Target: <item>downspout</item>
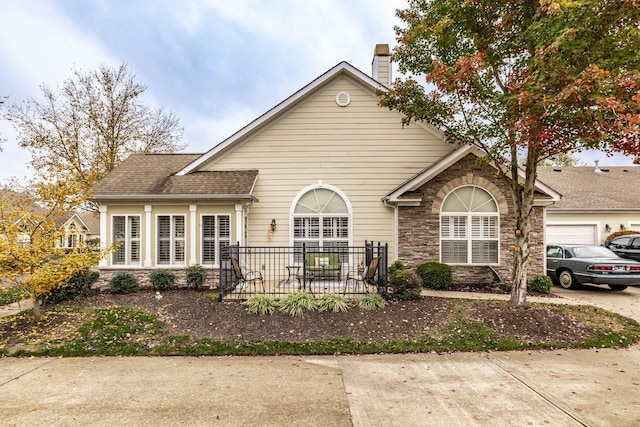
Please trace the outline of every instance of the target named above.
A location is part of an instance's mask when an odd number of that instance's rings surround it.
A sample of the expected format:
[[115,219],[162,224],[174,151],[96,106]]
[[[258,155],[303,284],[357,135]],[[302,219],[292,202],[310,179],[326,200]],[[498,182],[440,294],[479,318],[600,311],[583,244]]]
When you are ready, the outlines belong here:
[[393,246],[396,260],[398,258],[399,251],[398,234],[398,226],[399,222],[398,215],[398,206],[389,204],[387,198],[382,199],[384,205],[394,210],[394,215],[393,242]]

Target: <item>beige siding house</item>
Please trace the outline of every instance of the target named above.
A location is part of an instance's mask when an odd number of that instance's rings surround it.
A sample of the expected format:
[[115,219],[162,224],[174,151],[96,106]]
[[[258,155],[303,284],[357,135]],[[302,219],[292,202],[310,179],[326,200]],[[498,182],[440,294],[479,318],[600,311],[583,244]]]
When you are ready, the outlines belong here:
[[[388,45],[376,45],[371,77],[343,61],[207,152],[200,154],[158,154],[130,156],[95,187],[95,200],[101,204],[101,242],[122,242],[115,253],[99,265],[104,274],[122,269],[183,268],[196,264],[218,268],[220,244],[262,247],[294,247],[303,243],[316,247],[361,246],[366,240],[389,244],[389,262],[399,258],[411,267],[430,260],[449,263],[460,280],[485,281],[491,266],[505,275],[510,271],[514,237],[513,210],[506,182],[496,179],[495,171],[474,161],[480,153],[472,147],[448,144],[438,130],[429,125],[402,126],[400,113],[379,107],[377,92],[386,90],[391,78]],[[535,223],[538,228],[533,246],[532,272],[543,272],[543,208],[559,197],[552,189],[539,185]]]
[[58,246],[61,248],[72,248],[84,243],[90,243],[93,241],[98,241],[100,237],[99,223],[99,216],[91,212],[71,212],[60,220],[61,226],[63,233]]

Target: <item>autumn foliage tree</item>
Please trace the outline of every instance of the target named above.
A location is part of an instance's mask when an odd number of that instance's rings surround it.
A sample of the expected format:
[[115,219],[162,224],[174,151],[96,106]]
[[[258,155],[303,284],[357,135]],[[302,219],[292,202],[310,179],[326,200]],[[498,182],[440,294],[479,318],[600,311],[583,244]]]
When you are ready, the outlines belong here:
[[105,256],[109,248],[101,253],[81,245],[64,251],[58,247],[63,233],[59,220],[63,215],[83,202],[78,196],[78,190],[72,181],[58,178],[48,180],[41,177],[32,182],[28,189],[5,189],[0,192],[0,279],[8,281],[28,294],[33,302],[33,311],[36,321],[41,317],[39,301],[42,296],[54,289],[64,286],[75,273],[82,272],[97,264],[100,257]]
[[409,8],[396,11],[404,26],[396,28],[399,43],[393,56],[405,78],[396,81],[388,93],[381,95],[381,105],[400,111],[404,116],[404,125],[416,121],[424,121],[439,126],[451,143],[476,145],[486,153],[484,160],[509,179],[515,211],[517,233],[513,256],[513,271],[511,301],[516,306],[526,305],[527,268],[535,183],[539,163],[560,153],[574,153],[587,148],[636,155],[640,154],[640,0],[409,0]]
[[98,180],[132,153],[171,152],[184,148],[180,143],[183,131],[176,116],[162,108],[152,109],[141,100],[147,86],[136,82],[134,74],[123,65],[117,68],[102,65],[98,69],[86,72],[75,70],[75,74],[55,90],[42,86],[43,101],[33,99],[8,105],[5,117],[17,129],[19,145],[32,153],[32,165],[35,171],[50,175],[62,170],[65,176],[78,182],[82,196],[88,200],[92,187]]

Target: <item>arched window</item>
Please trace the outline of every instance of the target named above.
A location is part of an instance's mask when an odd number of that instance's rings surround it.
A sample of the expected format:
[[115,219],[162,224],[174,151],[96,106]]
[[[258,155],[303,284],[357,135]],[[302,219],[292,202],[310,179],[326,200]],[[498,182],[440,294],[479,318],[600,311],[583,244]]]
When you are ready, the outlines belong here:
[[499,259],[499,216],[497,204],[493,197],[485,190],[476,186],[464,186],[455,189],[446,197],[442,205],[440,226],[441,248],[441,262],[451,264],[497,264]]
[[293,227],[293,245],[300,248],[303,243],[308,247],[329,248],[349,246],[351,214],[348,203],[338,190],[322,186],[316,186],[303,190],[294,202],[292,211]]

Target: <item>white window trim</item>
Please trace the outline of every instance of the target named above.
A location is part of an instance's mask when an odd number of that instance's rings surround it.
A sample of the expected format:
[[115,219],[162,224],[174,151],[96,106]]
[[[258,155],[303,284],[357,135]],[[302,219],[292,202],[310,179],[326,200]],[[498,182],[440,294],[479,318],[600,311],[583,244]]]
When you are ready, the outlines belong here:
[[[451,190],[442,200],[443,201],[440,212],[438,235],[440,240],[439,251],[440,262],[445,262],[450,265],[475,266],[480,266],[487,265],[496,266],[500,264],[501,246],[501,220],[498,202],[493,194],[487,189],[477,185],[469,184],[467,185],[461,185]],[[457,190],[464,187],[475,187],[487,193],[492,199],[496,207],[496,212],[443,212],[442,207],[449,196]],[[442,240],[458,240],[467,242],[467,258],[468,262],[464,263],[453,263],[442,260]],[[472,234],[472,217],[497,217],[497,237],[492,239],[473,239]],[[472,245],[473,241],[486,241],[492,240],[497,242],[497,262],[493,263],[473,263],[473,254]],[[453,217],[451,216],[465,217],[465,224],[467,228],[467,237],[463,239],[457,239],[453,238],[447,239],[442,239],[442,223],[443,217]]]
[[[125,217],[125,236],[123,240],[125,251],[125,263],[114,263],[115,251],[111,255],[111,266],[115,268],[125,268],[133,266],[139,267],[141,265],[142,257],[142,220],[141,215],[135,214],[117,214],[115,215],[111,215],[111,222],[110,226],[111,237],[113,240],[113,244],[115,244],[116,240],[113,234],[114,222],[114,218],[119,217]],[[138,232],[140,237],[133,239],[130,238],[130,227],[129,218],[137,217],[139,221],[139,228]],[[139,261],[131,262],[130,244],[131,240],[137,240],[139,244]]]
[[[155,245],[155,265],[160,267],[169,266],[186,266],[187,259],[188,227],[188,216],[184,213],[157,213],[155,216],[155,233],[154,237]],[[159,217],[164,217],[166,216],[170,217],[170,261],[167,263],[161,263],[159,260],[159,242]],[[182,239],[184,242],[184,260],[176,262],[175,259],[175,241],[176,243],[174,224],[174,217],[183,217],[185,222],[184,229],[184,236]]]
[[[347,232],[349,237],[345,240],[348,246],[353,246],[353,212],[350,200],[339,188],[319,181],[318,183],[310,185],[302,189],[294,198],[290,206],[289,223],[289,238],[290,246],[294,247],[295,241],[309,241],[313,242],[318,241],[321,248],[323,241],[322,224],[324,217],[346,217],[348,220]],[[295,209],[302,197],[309,192],[318,189],[324,189],[332,191],[342,198],[346,206],[347,210],[347,214],[295,214]],[[318,239],[295,239],[295,230],[294,223],[296,217],[318,217],[320,222],[319,229],[319,235]]]
[[[220,235],[219,222],[218,217],[227,217],[229,222],[229,235],[228,242],[230,246],[231,244],[232,223],[231,220],[232,215],[225,213],[218,214],[214,213],[202,213],[200,216],[199,226],[200,256],[200,262],[202,266],[207,266],[220,267],[220,241],[221,243]],[[204,217],[215,217],[215,227],[216,231],[215,238],[215,246],[216,250],[213,265],[208,261],[204,261],[204,238],[203,231]]]

